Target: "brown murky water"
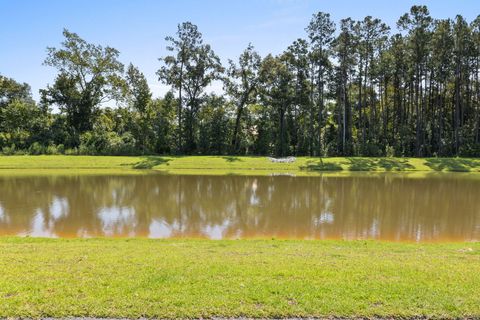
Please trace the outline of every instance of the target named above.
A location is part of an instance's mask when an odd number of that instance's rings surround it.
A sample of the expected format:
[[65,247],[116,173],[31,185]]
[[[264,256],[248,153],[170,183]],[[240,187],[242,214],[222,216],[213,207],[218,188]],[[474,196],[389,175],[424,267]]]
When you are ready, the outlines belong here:
[[202,237],[215,239],[230,238],[259,238],[268,237],[296,239],[377,239],[399,241],[480,241],[480,179],[473,179],[460,175],[444,175],[440,177],[415,179],[399,175],[335,177],[293,177],[283,176],[261,177],[227,176],[182,176],[153,174],[142,176],[78,176],[0,177],[0,235],[26,235],[48,237],[89,237],[106,236],[167,238],[176,237]]

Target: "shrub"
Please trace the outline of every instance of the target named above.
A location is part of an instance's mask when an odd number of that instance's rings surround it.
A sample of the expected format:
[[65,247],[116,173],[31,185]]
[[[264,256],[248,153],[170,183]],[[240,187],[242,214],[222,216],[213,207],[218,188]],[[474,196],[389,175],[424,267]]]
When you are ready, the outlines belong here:
[[54,145],[50,145],[46,148],[45,153],[45,154],[50,155],[55,155],[59,154],[57,147]]
[[12,144],[10,147],[6,146],[2,148],[2,153],[5,155],[11,155],[15,154],[15,148],[16,150],[15,144]]
[[480,144],[477,144],[473,142],[467,142],[461,146],[459,151],[459,155],[465,157],[476,157],[480,156]]
[[79,154],[96,155],[131,155],[137,152],[136,146],[136,141],[132,134],[127,132],[120,136],[116,133],[111,131],[109,132],[98,132],[95,131],[91,132],[86,132],[80,137],[81,141],[79,149]]
[[2,148],[7,146],[11,140],[11,135],[9,133],[1,132],[0,133],[0,147]]
[[39,142],[35,142],[29,147],[28,152],[29,154],[34,155],[39,155],[44,153],[45,149]]
[[79,153],[78,149],[76,148],[69,148],[65,150],[64,153],[66,155],[78,155]]
[[26,155],[28,154],[27,150],[22,149],[18,149],[14,151],[14,155]]
[[385,152],[386,157],[394,157],[396,155],[395,152],[395,148],[393,146],[387,145],[385,151]]
[[65,148],[63,144],[59,144],[58,146],[57,144],[57,150],[58,154],[65,154]]

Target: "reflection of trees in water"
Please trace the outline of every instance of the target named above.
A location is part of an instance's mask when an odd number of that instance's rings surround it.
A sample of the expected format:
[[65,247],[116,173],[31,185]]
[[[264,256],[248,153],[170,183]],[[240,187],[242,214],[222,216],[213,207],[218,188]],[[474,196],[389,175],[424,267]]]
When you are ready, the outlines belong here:
[[[471,240],[480,238],[480,195],[479,182],[469,179],[451,178],[413,179],[389,176],[373,177],[291,177],[179,176],[148,175],[144,176],[106,176],[0,177],[0,233],[7,234],[29,233],[34,228],[41,227],[39,234],[52,234],[62,236],[88,235],[93,236],[109,235],[116,236],[170,236],[241,237],[342,238],[370,238],[414,240],[430,239]],[[154,224],[163,226],[165,232],[157,234],[153,229]]]

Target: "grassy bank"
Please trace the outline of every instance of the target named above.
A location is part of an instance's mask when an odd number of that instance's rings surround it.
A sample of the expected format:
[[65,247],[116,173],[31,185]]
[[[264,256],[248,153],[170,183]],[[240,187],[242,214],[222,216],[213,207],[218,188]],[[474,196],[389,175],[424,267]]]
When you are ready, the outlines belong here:
[[380,172],[442,172],[446,171],[461,172],[480,172],[480,159],[460,158],[328,158],[321,158],[299,157],[292,163],[274,163],[266,157],[203,156],[187,156],[183,157],[157,156],[116,157],[112,156],[0,156],[0,173],[19,169],[42,170],[48,170],[52,169],[68,171],[74,170],[93,171],[100,170],[123,171],[156,170],[164,172],[181,173],[208,173],[217,174],[236,173],[240,174],[245,173],[268,174],[277,172],[281,173],[308,174],[320,172],[346,172],[357,171]]
[[408,244],[356,241],[301,241],[257,240],[237,241],[114,239],[63,240],[53,239],[0,238],[0,317],[54,317],[81,316],[138,318],[143,317],[233,317],[380,316],[409,317],[413,316],[446,317],[480,316],[480,243],[450,244]]

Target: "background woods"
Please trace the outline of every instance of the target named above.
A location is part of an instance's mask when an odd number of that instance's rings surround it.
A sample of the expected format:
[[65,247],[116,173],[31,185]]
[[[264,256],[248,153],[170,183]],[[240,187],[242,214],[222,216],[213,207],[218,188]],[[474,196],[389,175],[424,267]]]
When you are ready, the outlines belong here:
[[[480,17],[470,22],[459,16],[452,20],[432,18],[426,6],[415,6],[398,20],[395,32],[379,19],[369,16],[358,22],[347,17],[336,24],[327,13],[317,12],[306,25],[304,38],[297,39],[281,54],[261,57],[250,44],[239,56],[224,66],[210,45],[205,43],[197,26],[189,22],[179,24],[177,33],[166,38],[168,55],[159,59],[158,80],[171,89],[163,98],[153,98],[145,76],[133,65],[124,66],[116,49],[89,43],[76,34],[64,29],[64,40],[58,48],[48,48],[44,64],[56,69],[58,73],[53,83],[41,91],[41,99],[37,102],[32,99],[30,86],[0,75],[0,148],[4,154],[22,153],[115,154],[204,154],[346,156],[480,156]],[[223,83],[223,92],[210,93],[212,83]]]

